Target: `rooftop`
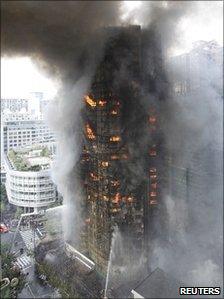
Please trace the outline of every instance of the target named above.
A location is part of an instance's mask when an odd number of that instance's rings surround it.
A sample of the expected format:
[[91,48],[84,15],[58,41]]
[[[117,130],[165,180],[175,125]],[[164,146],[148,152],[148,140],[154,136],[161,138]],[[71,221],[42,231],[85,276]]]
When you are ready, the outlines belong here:
[[14,150],[10,150],[8,154],[8,159],[12,168],[15,170],[22,171],[37,171],[49,169],[51,165],[53,159],[51,151],[46,147],[37,146],[35,147],[28,147],[24,149]]

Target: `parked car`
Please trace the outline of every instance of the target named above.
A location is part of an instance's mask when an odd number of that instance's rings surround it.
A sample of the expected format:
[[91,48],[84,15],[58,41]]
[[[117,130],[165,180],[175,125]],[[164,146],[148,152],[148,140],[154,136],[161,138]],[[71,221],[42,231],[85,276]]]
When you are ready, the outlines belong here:
[[0,226],[0,233],[7,233],[9,230],[7,226],[3,223],[1,223]]

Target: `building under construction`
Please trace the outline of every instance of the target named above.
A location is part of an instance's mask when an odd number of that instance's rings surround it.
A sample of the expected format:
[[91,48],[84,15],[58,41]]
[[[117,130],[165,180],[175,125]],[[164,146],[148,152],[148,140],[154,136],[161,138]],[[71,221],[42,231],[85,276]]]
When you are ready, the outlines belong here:
[[159,123],[160,115],[159,109],[160,105],[155,99],[151,99],[148,94],[153,91],[153,78],[158,70],[154,65],[154,70],[150,73],[145,66],[145,58],[148,42],[145,38],[140,26],[107,28],[108,39],[105,48],[105,54],[95,73],[89,93],[84,97],[85,105],[83,113],[84,121],[84,138],[82,158],[83,180],[86,200],[85,213],[86,232],[85,239],[88,256],[94,261],[99,272],[105,274],[107,268],[113,230],[117,225],[123,237],[123,257],[132,259],[135,254],[141,255],[149,252],[150,239],[156,231],[154,219],[161,209],[162,205],[162,193],[164,182],[161,175],[162,169],[161,157],[165,156],[160,152],[160,146],[163,141]]

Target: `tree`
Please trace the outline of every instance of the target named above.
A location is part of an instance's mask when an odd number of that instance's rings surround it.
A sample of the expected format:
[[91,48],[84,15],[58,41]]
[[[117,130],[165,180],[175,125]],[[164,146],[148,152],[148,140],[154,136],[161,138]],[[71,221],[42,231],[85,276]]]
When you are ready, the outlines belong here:
[[2,200],[0,203],[0,213],[3,214],[5,210],[5,204]]
[[0,195],[1,201],[2,202],[7,202],[7,195],[5,185],[1,183],[0,186],[0,191],[1,197]]
[[20,218],[20,217],[22,213],[22,209],[18,207],[17,206],[15,214],[15,218],[18,218],[16,219]]
[[41,152],[41,156],[45,157],[49,157],[50,153],[49,149],[46,147],[44,147]]
[[1,252],[2,272],[2,278],[8,278],[10,282],[10,284],[3,289],[1,289],[1,298],[16,298],[18,293],[21,291],[25,284],[25,275],[22,274],[19,269],[14,266],[15,256],[12,254],[8,252],[8,244],[1,244]]

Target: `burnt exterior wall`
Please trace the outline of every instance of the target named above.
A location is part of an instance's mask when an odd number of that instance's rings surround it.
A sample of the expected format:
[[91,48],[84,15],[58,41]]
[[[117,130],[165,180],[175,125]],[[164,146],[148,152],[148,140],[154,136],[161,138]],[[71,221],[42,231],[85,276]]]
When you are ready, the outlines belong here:
[[[139,25],[127,27],[107,28],[109,37],[105,49],[105,54],[96,71],[89,93],[85,97],[85,109],[83,114],[85,127],[83,154],[84,175],[83,179],[86,196],[86,246],[89,257],[95,262],[99,271],[105,275],[107,267],[113,230],[116,224],[122,235],[124,247],[123,254],[131,260],[134,256],[148,253],[149,237],[153,235],[152,219],[157,215],[159,199],[161,191],[158,185],[160,181],[159,175],[161,171],[159,151],[159,144],[163,142],[158,123],[158,110],[159,104],[153,104],[149,97],[142,101],[147,91],[144,86],[151,84],[144,66],[143,56],[144,52],[142,39],[144,36]],[[148,101],[146,106],[144,101]]]

